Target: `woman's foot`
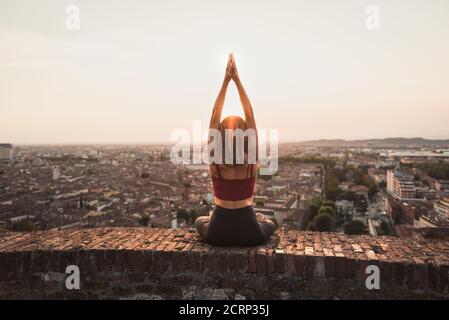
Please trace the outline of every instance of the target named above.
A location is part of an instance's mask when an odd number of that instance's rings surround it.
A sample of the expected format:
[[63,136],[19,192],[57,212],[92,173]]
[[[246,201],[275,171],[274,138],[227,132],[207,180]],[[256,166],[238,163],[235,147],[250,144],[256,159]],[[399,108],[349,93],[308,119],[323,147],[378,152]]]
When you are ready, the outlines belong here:
[[202,238],[206,238],[209,224],[210,220],[210,217],[208,216],[200,216],[195,220],[194,225],[198,233]]

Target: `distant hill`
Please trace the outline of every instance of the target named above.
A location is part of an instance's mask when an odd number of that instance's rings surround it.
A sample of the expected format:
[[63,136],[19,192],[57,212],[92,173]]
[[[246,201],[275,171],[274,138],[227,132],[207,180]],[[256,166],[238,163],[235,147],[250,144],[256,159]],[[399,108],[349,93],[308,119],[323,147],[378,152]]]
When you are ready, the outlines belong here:
[[420,137],[412,138],[392,137],[394,138],[376,139],[354,140],[332,139],[325,139],[315,140],[300,142],[299,144],[306,146],[318,146],[323,147],[327,146],[332,147],[338,146],[353,147],[397,147],[409,147],[413,146],[422,147],[426,146],[433,147],[449,147],[449,139],[445,140],[439,140],[425,139]]

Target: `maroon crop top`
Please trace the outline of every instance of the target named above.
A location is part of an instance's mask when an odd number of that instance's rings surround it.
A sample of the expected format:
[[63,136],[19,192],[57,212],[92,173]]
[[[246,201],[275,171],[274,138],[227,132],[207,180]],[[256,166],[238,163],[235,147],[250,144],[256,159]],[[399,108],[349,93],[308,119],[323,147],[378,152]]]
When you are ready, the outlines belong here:
[[249,174],[249,178],[243,179],[233,179],[231,180],[223,178],[219,169],[219,165],[215,165],[219,177],[212,177],[213,190],[216,197],[222,200],[229,201],[236,201],[243,200],[249,198],[254,195],[255,183],[256,178],[253,174],[253,164],[248,165]]

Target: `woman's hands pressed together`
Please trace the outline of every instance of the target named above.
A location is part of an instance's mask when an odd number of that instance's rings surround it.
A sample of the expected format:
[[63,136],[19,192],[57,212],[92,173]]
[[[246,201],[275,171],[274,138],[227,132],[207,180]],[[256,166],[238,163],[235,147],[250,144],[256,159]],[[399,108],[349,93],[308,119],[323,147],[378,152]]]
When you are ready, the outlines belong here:
[[230,82],[232,78],[233,74],[233,67],[231,59],[231,53],[228,57],[228,60],[225,73],[225,80],[226,82]]
[[235,82],[239,81],[239,77],[236,65],[233,54],[231,52],[228,57],[228,61],[225,74],[225,81],[230,82],[230,80],[234,80]]
[[230,53],[229,58],[231,62],[232,80],[237,83],[240,80],[236,64],[234,57],[232,53]]

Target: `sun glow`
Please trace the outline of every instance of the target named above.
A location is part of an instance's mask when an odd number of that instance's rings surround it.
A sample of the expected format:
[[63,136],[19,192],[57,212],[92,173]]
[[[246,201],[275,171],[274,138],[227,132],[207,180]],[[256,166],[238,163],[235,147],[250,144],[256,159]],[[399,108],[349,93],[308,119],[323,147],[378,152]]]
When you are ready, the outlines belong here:
[[243,110],[238,93],[238,91],[234,83],[231,81],[227,90],[225,102],[222,113],[222,119],[230,115],[236,115],[241,117],[244,118],[244,114]]

